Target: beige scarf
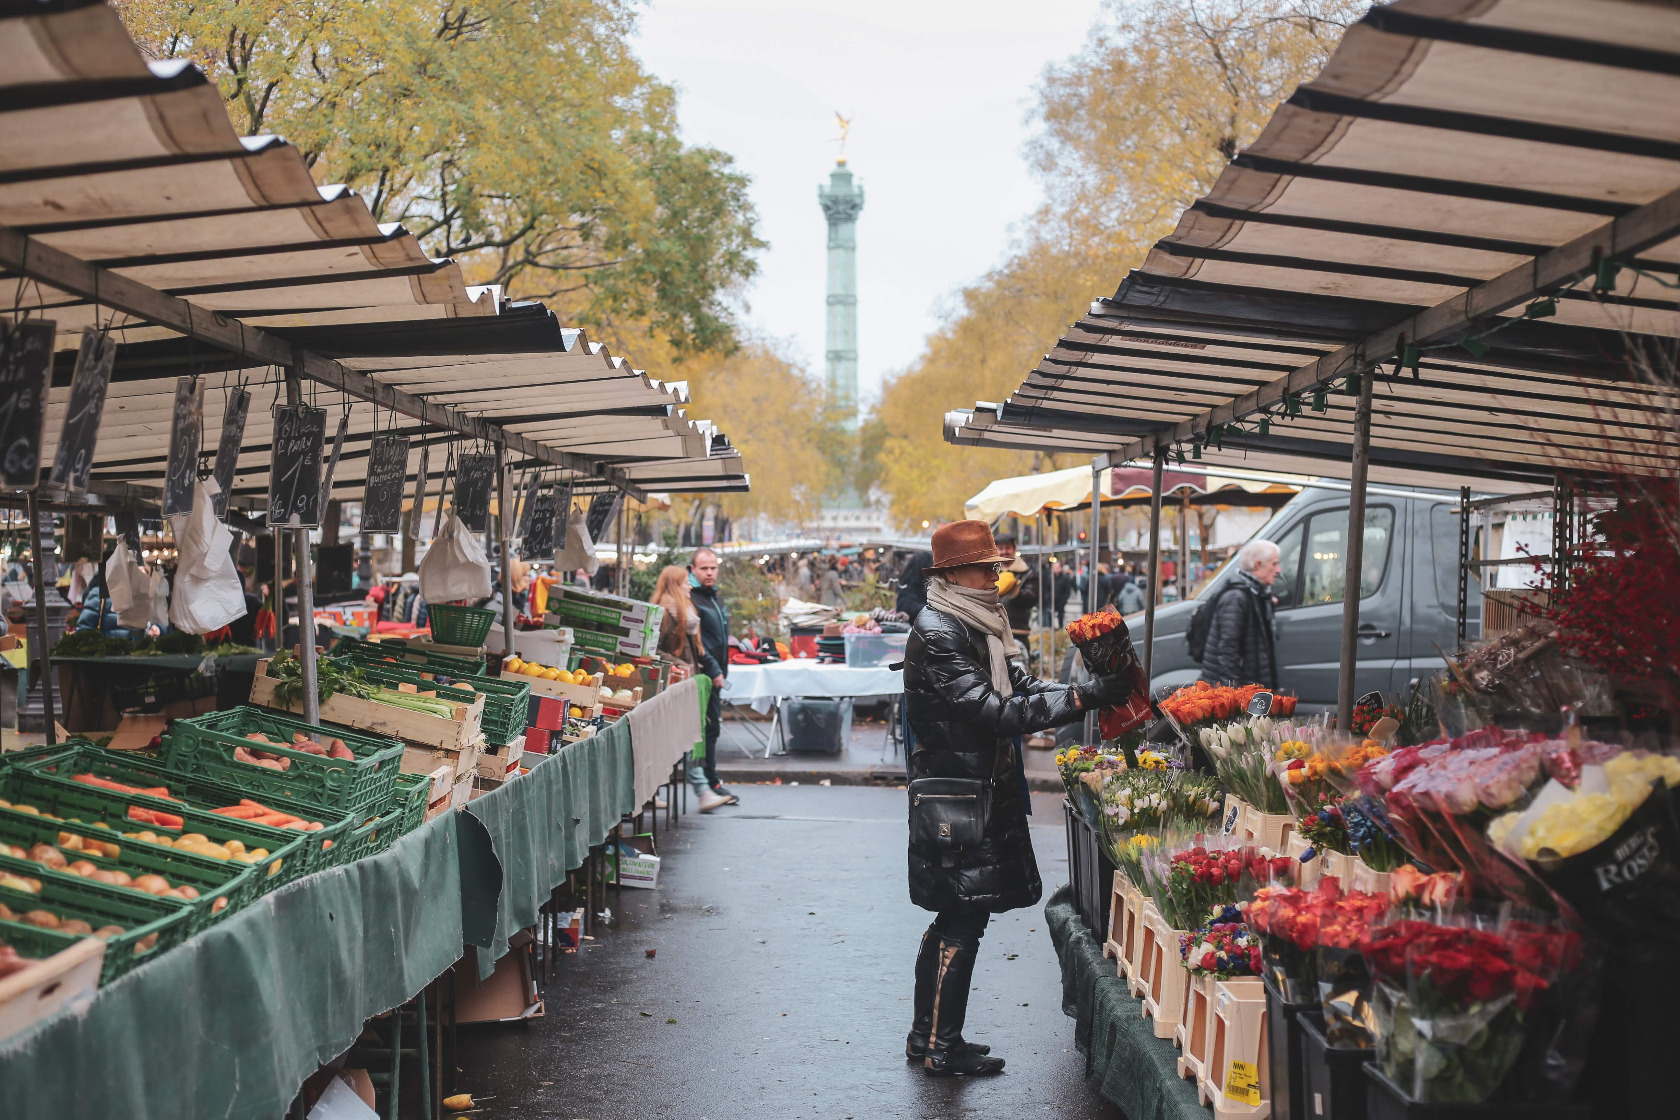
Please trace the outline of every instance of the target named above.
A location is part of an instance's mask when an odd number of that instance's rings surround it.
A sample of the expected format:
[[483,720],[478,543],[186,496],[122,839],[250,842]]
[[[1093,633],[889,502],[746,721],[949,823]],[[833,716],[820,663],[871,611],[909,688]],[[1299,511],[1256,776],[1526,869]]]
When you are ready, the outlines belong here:
[[961,586],[936,575],[929,581],[927,600],[929,605],[980,631],[985,635],[990,663],[989,672],[993,687],[1005,698],[1011,697],[1013,691],[1008,672],[1008,658],[1019,654],[1007,617],[1001,606],[998,592],[995,587],[982,590]]

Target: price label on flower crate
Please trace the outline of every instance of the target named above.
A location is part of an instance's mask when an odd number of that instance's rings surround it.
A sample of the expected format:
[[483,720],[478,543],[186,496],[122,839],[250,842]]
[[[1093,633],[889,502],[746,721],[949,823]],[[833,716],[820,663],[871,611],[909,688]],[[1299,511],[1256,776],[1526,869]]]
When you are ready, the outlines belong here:
[[1248,714],[1255,717],[1263,717],[1269,715],[1273,701],[1273,694],[1267,690],[1256,693],[1247,706]]
[[218,519],[225,516],[236,474],[238,457],[241,451],[251,394],[242,388],[237,388],[229,397],[226,404],[213,472],[219,491],[214,500]]
[[271,456],[270,497],[266,520],[270,526],[315,527],[320,523],[320,492],[326,411],[305,405],[276,407]]
[[89,329],[84,331],[73,374],[71,388],[51,476],[51,484],[79,492],[86,492],[117,343],[106,332]]
[[172,415],[167,467],[161,513],[164,518],[192,511],[197,474],[197,464],[202,434],[203,390],[196,376],[177,378]]
[[455,513],[466,527],[476,533],[485,531],[488,521],[491,489],[495,470],[495,455],[463,455],[457,460],[454,505]]
[[407,470],[410,441],[406,436],[387,433],[375,436],[371,444],[362,515],[362,532],[397,533],[402,525],[402,499]]
[[0,484],[13,489],[34,489],[38,484],[42,443],[56,327],[53,322],[29,318],[9,331],[0,323]]
[[1258,1106],[1261,1102],[1258,1070],[1255,1063],[1239,1060],[1233,1060],[1228,1063],[1224,1082],[1223,1095],[1228,1099],[1253,1106]]

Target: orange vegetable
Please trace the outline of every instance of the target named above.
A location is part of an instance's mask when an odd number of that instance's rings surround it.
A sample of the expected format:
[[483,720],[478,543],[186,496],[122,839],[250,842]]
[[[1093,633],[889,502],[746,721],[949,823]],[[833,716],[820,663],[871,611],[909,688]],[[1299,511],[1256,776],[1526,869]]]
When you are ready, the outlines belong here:
[[128,819],[141,823],[145,823],[172,830],[181,830],[184,826],[184,819],[177,815],[137,806],[130,806],[127,811]]
[[72,781],[128,794],[143,794],[173,800],[180,800],[171,795],[167,787],[140,787],[132,786],[99,777],[90,772],[73,776]]

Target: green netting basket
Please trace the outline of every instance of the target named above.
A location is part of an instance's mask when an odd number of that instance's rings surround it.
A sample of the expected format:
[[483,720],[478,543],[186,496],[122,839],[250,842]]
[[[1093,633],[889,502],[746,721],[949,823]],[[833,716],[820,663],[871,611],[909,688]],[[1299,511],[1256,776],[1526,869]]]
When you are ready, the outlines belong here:
[[[340,728],[311,725],[300,719],[245,705],[224,711],[176,720],[164,737],[160,753],[165,769],[184,776],[201,777],[248,791],[246,795],[278,809],[296,810],[304,806],[334,815],[370,810],[384,803],[392,794],[405,749],[401,741]],[[324,741],[328,737],[340,739],[356,756],[354,760],[333,759],[289,748],[294,732]],[[259,749],[291,759],[290,770],[279,772],[236,759],[235,752],[239,747]],[[252,733],[261,733],[270,739],[266,745],[245,738]]]
[[500,616],[496,610],[448,604],[428,605],[428,619],[433,639],[444,644],[474,647],[482,646],[488,637],[491,625]]
[[[181,900],[157,897],[137,891],[89,881],[72,874],[55,872],[31,861],[0,855],[0,871],[37,880],[42,884],[39,893],[0,887],[0,901],[19,916],[36,909],[47,910],[62,919],[81,919],[95,929],[111,924],[123,927],[124,933],[108,937],[101,978],[102,986],[179,943],[188,935],[189,905]],[[13,923],[0,920],[0,940],[6,939]]]
[[[40,842],[58,848],[70,863],[85,860],[101,870],[124,872],[134,879],[145,874],[160,874],[172,887],[191,886],[200,896],[186,903],[190,909],[188,936],[195,934],[244,907],[257,896],[257,868],[251,864],[228,861],[125,837],[122,831],[73,820],[51,820],[0,807],[0,840],[27,849]],[[118,845],[119,855],[113,858],[90,848],[69,849],[57,843],[61,834]]]

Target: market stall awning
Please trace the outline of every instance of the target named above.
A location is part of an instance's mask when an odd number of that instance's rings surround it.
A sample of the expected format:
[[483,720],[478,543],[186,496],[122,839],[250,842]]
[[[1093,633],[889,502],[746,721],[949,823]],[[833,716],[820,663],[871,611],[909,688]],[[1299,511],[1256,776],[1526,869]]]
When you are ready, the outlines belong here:
[[[1374,9],[1350,29],[1321,74],[1281,105],[1263,132],[1109,298],[1096,302],[997,412],[1012,429],[1045,429],[1056,448],[1085,432],[1124,461],[1166,446],[1346,460],[1356,403],[1347,379],[1380,363],[1371,440],[1373,479],[1380,468],[1519,480],[1548,479],[1557,466],[1586,471],[1659,469],[1679,451],[1667,415],[1674,395],[1640,377],[1639,358],[1664,351],[1680,326],[1671,291],[1680,263],[1680,27],[1668,5],[1589,0],[1561,4],[1538,0],[1404,0]],[[959,443],[972,436],[973,421],[948,427]]]
[[[58,354],[48,412],[44,462],[50,463],[67,402],[75,351],[84,326],[110,326],[121,340],[96,452],[95,483],[157,485],[163,478],[176,377],[203,378],[205,444],[213,448],[231,391],[242,384],[254,393],[234,483],[236,499],[266,492],[272,424],[268,407],[280,391],[282,363],[318,383],[305,398],[332,413],[348,409],[349,427],[333,484],[339,497],[359,494],[375,431],[410,435],[409,478],[415,477],[424,444],[438,445],[429,463],[433,484],[442,482],[443,445],[463,439],[507,445],[514,466],[543,464],[560,482],[594,478],[638,490],[626,472],[630,464],[707,460],[714,455],[714,428],[686,415],[687,385],[659,382],[536,304],[505,304],[496,289],[470,288],[454,261],[430,259],[406,229],[376,222],[364,201],[342,186],[316,187],[302,154],[279,137],[238,137],[215,85],[186,61],[148,62],[106,4],[0,5],[0,301],[56,324]],[[663,472],[667,490],[680,489],[690,476],[702,489],[745,488],[737,454],[730,466]]]
[[[1089,508],[1092,494],[1092,469],[1088,466],[994,480],[963,505],[966,517],[989,521],[1008,516],[1031,518],[1050,511]],[[1280,505],[1300,489],[1286,481],[1168,470],[1163,476],[1163,493],[1221,504],[1271,506]],[[1101,473],[1101,499],[1104,505],[1149,503],[1152,482],[1149,470],[1110,468]]]

